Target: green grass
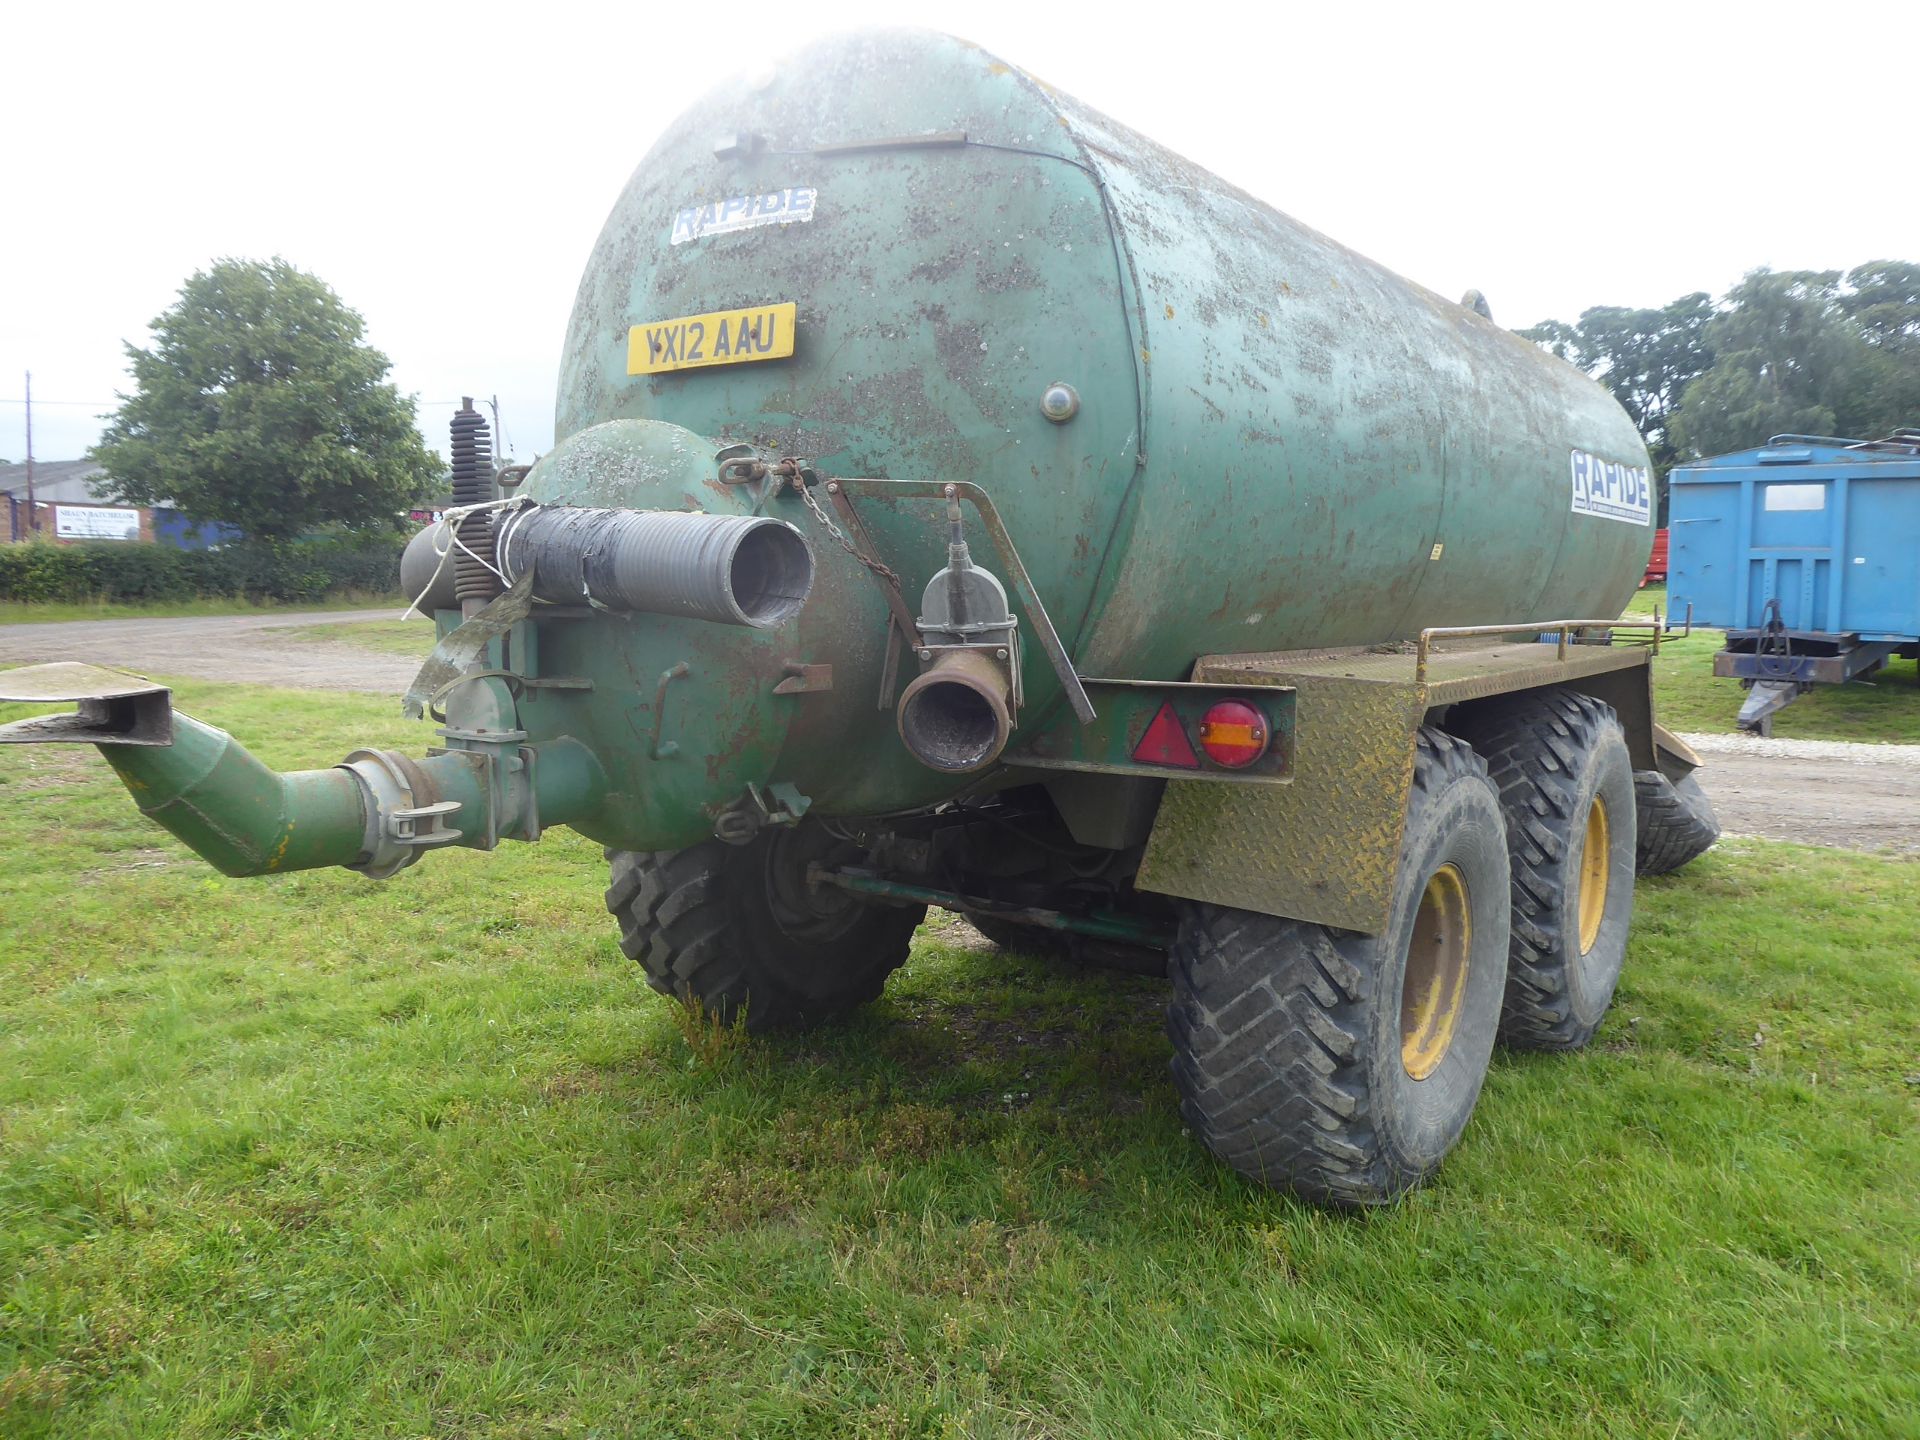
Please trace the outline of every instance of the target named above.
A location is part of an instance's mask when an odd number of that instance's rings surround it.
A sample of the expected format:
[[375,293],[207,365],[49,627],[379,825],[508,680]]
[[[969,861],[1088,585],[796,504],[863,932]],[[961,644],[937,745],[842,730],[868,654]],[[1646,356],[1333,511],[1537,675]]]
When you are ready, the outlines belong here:
[[406,603],[403,597],[366,593],[353,593],[322,600],[293,604],[257,603],[242,599],[214,599],[136,604],[100,602],[74,603],[29,603],[0,600],[0,625],[24,624],[84,620],[104,620],[271,614],[363,609],[392,604],[399,611]]
[[[0,1435],[31,1437],[292,1435],[645,1436],[1880,1436],[1913,1432],[1920,1412],[1920,1126],[1920,925],[1914,865],[1754,843],[1723,848],[1674,878],[1644,883],[1627,980],[1594,1049],[1576,1057],[1499,1057],[1472,1127],[1436,1184],[1377,1216],[1330,1216],[1244,1183],[1209,1160],[1181,1129],[1167,1080],[1156,982],[1062,974],[957,943],[961,932],[930,924],[885,999],[848,1025],[763,1045],[686,1031],[614,948],[598,851],[566,832],[494,855],[439,854],[382,886],[340,872],[229,882],[144,823],[91,751],[0,751]],[[327,763],[354,745],[423,745],[390,701],[181,683],[183,707],[246,738],[276,765]]]
[[[1775,716],[1774,733],[1777,737],[1884,743],[1920,743],[1920,661],[1894,660],[1868,680],[1841,686],[1821,685]],[[1660,721],[1670,729],[1693,732],[1737,733],[1736,717],[1745,694],[1738,681],[1713,676],[1713,657],[1724,645],[1724,631],[1698,629],[1688,638],[1663,640],[1654,665],[1656,701]],[[1653,586],[1639,591],[1625,613],[1629,616],[1650,616],[1656,605],[1666,610],[1665,586]]]
[[[415,616],[406,620],[396,618],[336,623],[291,629],[288,634],[314,639],[341,641],[385,653],[424,658],[433,647],[435,632],[431,617]],[[404,607],[402,603],[395,608],[396,617]]]

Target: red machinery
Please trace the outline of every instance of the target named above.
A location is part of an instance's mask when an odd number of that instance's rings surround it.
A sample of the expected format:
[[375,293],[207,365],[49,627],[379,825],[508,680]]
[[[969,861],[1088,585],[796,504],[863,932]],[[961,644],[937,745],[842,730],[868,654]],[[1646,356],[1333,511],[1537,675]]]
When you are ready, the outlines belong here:
[[1655,530],[1652,548],[1644,574],[1639,586],[1644,589],[1648,584],[1665,583],[1668,577],[1669,532],[1665,527]]

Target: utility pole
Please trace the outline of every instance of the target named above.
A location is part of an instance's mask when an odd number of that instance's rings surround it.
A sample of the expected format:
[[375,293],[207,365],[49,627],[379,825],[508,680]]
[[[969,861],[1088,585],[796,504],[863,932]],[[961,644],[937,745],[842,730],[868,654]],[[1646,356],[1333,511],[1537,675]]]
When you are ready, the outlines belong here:
[[504,433],[501,426],[497,394],[490,397],[489,402],[493,417],[493,433],[495,437],[495,457],[496,463],[504,463]]
[[37,533],[40,529],[34,490],[34,466],[32,442],[31,370],[25,372],[26,475],[27,502],[30,532]]

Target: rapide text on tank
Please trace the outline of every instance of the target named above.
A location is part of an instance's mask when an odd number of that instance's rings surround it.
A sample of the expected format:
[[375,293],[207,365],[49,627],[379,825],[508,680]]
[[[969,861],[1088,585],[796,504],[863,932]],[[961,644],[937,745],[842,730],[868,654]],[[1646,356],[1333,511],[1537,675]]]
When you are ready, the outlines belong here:
[[455,420],[456,511],[410,549],[405,572],[439,639],[406,704],[440,725],[425,757],[359,750],[333,768],[277,775],[145,680],[81,666],[37,666],[0,677],[7,698],[79,701],[75,714],[15,723],[4,739],[97,743],[150,816],[231,876],[339,865],[384,878],[444,845],[486,849],[566,824],[606,846],[621,944],[657,990],[755,1028],[819,1024],[877,995],[929,904],[961,911],[998,944],[1168,970],[1174,1077],[1187,1123],[1218,1156],[1252,1178],[1340,1206],[1384,1202],[1432,1173],[1468,1122],[1495,1044],[1571,1050],[1589,1042],[1609,1005],[1625,952],[1636,875],[1683,865],[1716,837],[1687,749],[1655,723],[1648,658],[1660,629],[1619,624],[1653,538],[1646,451],[1628,417],[1598,385],[1470,309],[1416,287],[972,45],[931,33],[882,31],[824,40],[762,82],[726,84],[669,127],[625,186],[586,267],[566,339],[552,454],[496,474],[478,414]]

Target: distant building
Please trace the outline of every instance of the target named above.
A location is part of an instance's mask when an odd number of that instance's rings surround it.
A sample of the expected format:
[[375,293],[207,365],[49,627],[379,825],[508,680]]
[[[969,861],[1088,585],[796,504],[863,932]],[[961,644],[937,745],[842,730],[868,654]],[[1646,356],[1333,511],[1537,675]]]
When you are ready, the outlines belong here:
[[[33,469],[33,504],[38,513],[38,534],[56,542],[95,540],[168,543],[186,549],[206,548],[237,538],[238,531],[212,521],[197,526],[173,507],[131,507],[111,498],[104,468],[89,460],[68,461],[35,462]],[[0,543],[29,539],[35,529],[28,505],[27,468],[24,464],[0,464]]]

